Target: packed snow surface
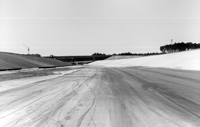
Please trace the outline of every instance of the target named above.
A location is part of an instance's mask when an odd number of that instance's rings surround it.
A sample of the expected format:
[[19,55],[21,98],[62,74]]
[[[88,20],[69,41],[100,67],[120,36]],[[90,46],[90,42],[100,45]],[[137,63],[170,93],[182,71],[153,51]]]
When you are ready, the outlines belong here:
[[8,74],[0,74],[0,127],[200,127],[200,89],[199,80],[200,71],[177,70],[173,69],[157,68],[129,67],[131,68],[111,68],[82,66],[78,68],[73,67],[59,68],[20,72]]
[[109,60],[99,61],[89,64],[92,65],[98,66],[113,67],[123,67],[140,66],[153,67],[172,68],[177,69],[196,70],[200,70],[200,50],[192,50],[188,51],[175,53],[172,53],[160,55],[143,57],[137,58],[122,59],[116,60]]

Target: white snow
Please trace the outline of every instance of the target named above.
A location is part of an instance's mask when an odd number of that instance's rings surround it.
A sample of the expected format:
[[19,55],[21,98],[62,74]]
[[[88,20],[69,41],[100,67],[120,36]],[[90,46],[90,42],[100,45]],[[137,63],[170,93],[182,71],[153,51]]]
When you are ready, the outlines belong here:
[[141,66],[152,67],[171,68],[175,69],[194,70],[200,70],[200,51],[199,49],[197,50],[193,50],[181,52],[175,53],[166,54],[153,56],[149,56],[137,58],[122,59],[116,60],[111,60],[97,61],[90,64],[91,65],[97,66],[112,67],[124,67]]

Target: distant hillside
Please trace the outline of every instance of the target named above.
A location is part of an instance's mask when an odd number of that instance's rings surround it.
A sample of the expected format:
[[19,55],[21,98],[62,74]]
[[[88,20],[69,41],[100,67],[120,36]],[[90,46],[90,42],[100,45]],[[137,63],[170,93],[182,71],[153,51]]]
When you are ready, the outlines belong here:
[[112,56],[106,59],[106,60],[110,60],[123,59],[134,58],[138,58],[143,56],[139,56],[129,55],[125,56],[127,55],[115,55],[113,56]]
[[86,56],[49,56],[45,58],[48,58],[55,59],[66,62],[71,62],[71,63],[75,62],[79,61],[77,62],[84,61],[92,61],[90,62],[98,60],[104,60],[110,57],[110,55],[94,55],[88,56],[90,55]]
[[11,53],[0,52],[0,70],[8,69],[25,68],[31,68],[46,67],[63,66],[71,65],[71,64],[67,62],[63,62],[58,60],[47,58],[40,57],[28,55],[23,55]]

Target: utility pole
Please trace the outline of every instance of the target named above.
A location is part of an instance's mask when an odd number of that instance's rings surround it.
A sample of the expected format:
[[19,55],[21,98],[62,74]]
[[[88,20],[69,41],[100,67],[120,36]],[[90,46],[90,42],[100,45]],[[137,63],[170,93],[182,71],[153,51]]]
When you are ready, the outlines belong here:
[[171,49],[170,53],[171,52],[172,54],[173,50],[172,48],[173,48],[172,44],[173,46],[173,39],[171,39],[171,47],[170,45]]
[[27,48],[28,52],[28,56],[29,54],[30,49],[28,45],[27,47],[24,43],[23,45]]

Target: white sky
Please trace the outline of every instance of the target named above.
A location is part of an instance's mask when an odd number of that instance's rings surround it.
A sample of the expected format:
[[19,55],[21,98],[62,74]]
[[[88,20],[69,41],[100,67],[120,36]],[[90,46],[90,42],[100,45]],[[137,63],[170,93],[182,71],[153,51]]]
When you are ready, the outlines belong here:
[[144,52],[159,52],[159,46],[171,43],[169,39],[174,39],[174,42],[191,42],[200,43],[200,0],[0,0],[0,51],[14,52],[19,53],[27,53],[27,49],[22,45],[24,44],[31,47],[30,48],[31,53],[38,53],[42,55],[90,55],[95,52],[105,53],[109,54],[125,52],[139,53]]

